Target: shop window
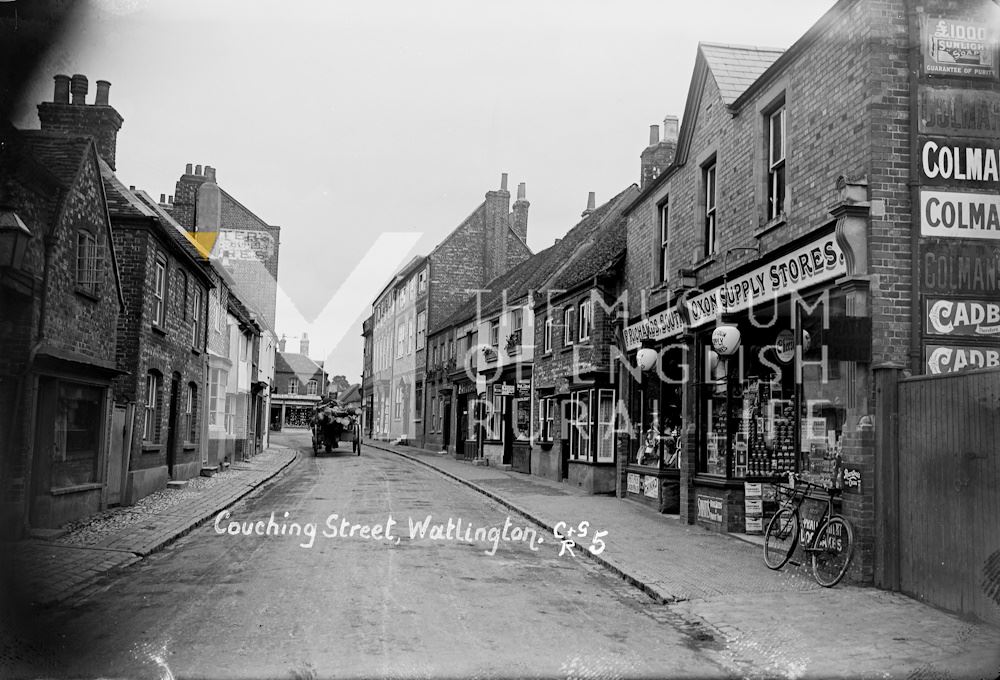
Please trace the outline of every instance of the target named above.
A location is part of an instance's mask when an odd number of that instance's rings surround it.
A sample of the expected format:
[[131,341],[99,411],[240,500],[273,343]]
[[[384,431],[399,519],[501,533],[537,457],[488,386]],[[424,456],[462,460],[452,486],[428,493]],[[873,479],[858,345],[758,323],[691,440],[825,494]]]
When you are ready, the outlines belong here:
[[529,397],[519,397],[512,400],[512,409],[514,418],[513,423],[513,432],[515,440],[522,441],[528,441],[531,437],[531,402]]
[[630,412],[633,427],[634,437],[629,456],[629,464],[660,468],[679,468],[679,432],[681,423],[682,381],[681,367],[669,356],[664,362],[663,372],[671,381],[662,381],[656,372],[643,374],[640,389],[633,390]]
[[767,219],[771,220],[780,216],[784,212],[785,188],[785,160],[786,156],[785,141],[786,134],[785,115],[786,110],[783,104],[779,108],[768,115],[767,139],[768,145],[768,178]]
[[157,259],[154,266],[153,291],[153,310],[152,321],[155,326],[162,326],[164,323],[165,304],[166,292],[166,261]]
[[578,337],[581,342],[586,341],[590,339],[592,324],[592,301],[588,298],[579,304],[579,312],[578,317],[579,333]]
[[97,295],[100,282],[101,267],[102,257],[98,240],[95,235],[88,231],[82,229],[78,232],[77,247],[76,284],[78,288],[92,295]]
[[711,257],[716,251],[717,227],[717,213],[716,209],[717,189],[717,181],[716,164],[714,159],[710,164],[704,167],[702,173],[702,183],[704,191],[704,218],[703,229],[704,257]]
[[552,340],[553,320],[550,316],[546,316],[544,321],[543,344],[543,352],[546,353],[551,352],[552,348]]
[[563,320],[564,346],[568,346],[573,344],[573,335],[572,314],[573,309],[572,306],[566,306],[563,310]]
[[669,278],[669,270],[670,266],[668,252],[669,220],[669,199],[665,199],[658,207],[658,249],[656,258],[658,274],[657,283],[667,283]]
[[162,401],[162,378],[158,373],[150,371],[146,377],[146,383],[144,413],[143,440],[147,442],[155,443],[159,441],[160,424],[159,424]]
[[569,426],[570,456],[572,460],[590,461],[591,426],[592,418],[590,407],[592,395],[591,391],[580,391],[572,394],[569,403]]
[[55,413],[55,427],[51,466],[51,487],[56,488],[65,488],[98,482],[103,417],[104,389],[97,387],[66,382],[58,382],[58,400]]

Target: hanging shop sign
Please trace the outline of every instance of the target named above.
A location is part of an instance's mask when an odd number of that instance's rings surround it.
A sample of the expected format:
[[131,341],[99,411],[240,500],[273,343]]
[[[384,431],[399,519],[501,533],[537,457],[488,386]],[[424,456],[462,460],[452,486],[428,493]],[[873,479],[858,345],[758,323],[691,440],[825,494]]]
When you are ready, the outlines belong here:
[[1000,339],[1000,301],[928,297],[925,301],[926,316],[925,321],[925,333],[929,335],[952,336],[991,337]]
[[627,351],[639,348],[643,340],[661,340],[678,335],[683,332],[685,326],[683,320],[677,310],[671,307],[629,326],[624,329],[624,337]]
[[919,141],[920,151],[920,172],[923,183],[995,191],[1000,190],[1000,140],[964,140],[939,137],[921,137]]
[[923,18],[921,47],[924,74],[930,75],[996,79],[998,75],[996,50],[997,40],[997,30],[995,26],[984,21],[970,19],[927,16]]
[[994,138],[1000,136],[1000,92],[943,87],[920,86],[918,102],[919,110],[919,134],[959,135]]
[[976,369],[1000,367],[1000,350],[995,341],[989,345],[977,346],[926,344],[924,348],[927,373],[932,374],[944,374]]
[[516,384],[516,390],[515,395],[518,397],[530,397],[530,385],[531,385],[529,381],[518,381]]
[[983,239],[1000,241],[1000,194],[985,194],[920,190],[921,236],[939,238]]
[[1000,244],[971,244],[953,240],[946,242],[924,243],[920,245],[921,288],[924,293],[951,294],[1000,294]]
[[506,383],[502,383],[498,385],[499,389],[499,394],[503,396],[511,396],[515,394],[515,385]]
[[769,303],[778,298],[846,274],[846,259],[833,234],[831,233],[751,271],[729,280],[726,284],[696,296],[686,301],[691,327],[698,327],[714,319],[718,314],[744,311],[759,303]]
[[697,495],[698,518],[713,522],[722,523],[722,500],[717,498],[707,496]]

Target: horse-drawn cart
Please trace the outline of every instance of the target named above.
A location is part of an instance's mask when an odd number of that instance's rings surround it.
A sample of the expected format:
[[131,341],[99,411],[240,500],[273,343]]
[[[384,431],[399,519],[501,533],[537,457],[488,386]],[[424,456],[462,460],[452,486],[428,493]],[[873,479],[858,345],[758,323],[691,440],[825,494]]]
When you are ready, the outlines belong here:
[[312,433],[312,443],[314,451],[318,454],[321,449],[328,453],[339,446],[340,442],[351,443],[353,452],[360,456],[360,428],[357,416],[353,411],[340,407],[335,400],[319,404],[314,411],[310,422]]

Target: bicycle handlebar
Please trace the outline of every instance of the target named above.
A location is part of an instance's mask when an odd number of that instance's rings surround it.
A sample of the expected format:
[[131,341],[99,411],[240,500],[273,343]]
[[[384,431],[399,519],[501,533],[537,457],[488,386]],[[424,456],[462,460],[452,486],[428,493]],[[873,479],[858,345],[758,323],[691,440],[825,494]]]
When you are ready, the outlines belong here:
[[[822,490],[832,496],[836,496],[842,494],[842,489],[834,487],[829,487],[811,482],[803,478],[801,474],[793,472],[788,472],[775,475],[776,480],[788,479],[794,481],[796,486],[800,484],[807,488],[813,488]],[[774,484],[780,483],[775,480]]]

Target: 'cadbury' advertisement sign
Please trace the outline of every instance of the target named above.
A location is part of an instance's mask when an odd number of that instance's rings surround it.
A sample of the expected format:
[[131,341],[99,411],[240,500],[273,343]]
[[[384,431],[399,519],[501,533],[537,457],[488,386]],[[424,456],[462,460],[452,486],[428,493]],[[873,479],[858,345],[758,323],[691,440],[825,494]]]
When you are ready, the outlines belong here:
[[945,336],[984,337],[995,338],[1000,344],[1000,301],[994,301],[975,299],[929,297],[925,299],[925,331],[926,335]]
[[926,344],[924,348],[927,373],[934,375],[953,373],[969,370],[1000,367],[1000,350],[995,342],[986,346],[943,345],[933,344]]

